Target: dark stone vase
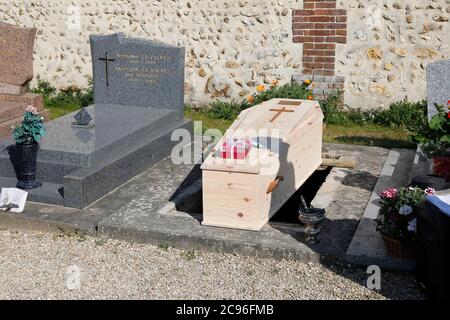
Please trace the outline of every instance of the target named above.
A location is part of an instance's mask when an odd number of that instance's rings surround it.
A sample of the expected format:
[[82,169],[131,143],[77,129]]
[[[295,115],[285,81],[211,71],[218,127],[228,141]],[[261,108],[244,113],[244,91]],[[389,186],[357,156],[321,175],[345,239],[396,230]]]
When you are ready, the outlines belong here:
[[35,143],[35,144],[22,145],[18,144],[16,145],[17,157],[17,165],[19,180],[17,184],[17,188],[26,190],[38,188],[42,186],[42,182],[36,180],[37,168],[37,155],[39,148],[39,144]]

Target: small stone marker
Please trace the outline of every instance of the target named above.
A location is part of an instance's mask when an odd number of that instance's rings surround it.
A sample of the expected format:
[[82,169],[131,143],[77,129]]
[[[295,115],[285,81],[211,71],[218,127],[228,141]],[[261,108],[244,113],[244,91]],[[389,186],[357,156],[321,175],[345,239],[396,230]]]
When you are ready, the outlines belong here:
[[444,60],[428,64],[426,74],[427,72],[427,88],[428,110],[428,118],[431,119],[437,112],[435,105],[436,104],[446,107],[447,103],[450,99],[450,60]]
[[87,108],[83,108],[74,116],[75,122],[71,124],[74,127],[86,128],[90,128],[94,126],[94,124],[90,124],[90,123],[93,119],[92,117],[86,109]]

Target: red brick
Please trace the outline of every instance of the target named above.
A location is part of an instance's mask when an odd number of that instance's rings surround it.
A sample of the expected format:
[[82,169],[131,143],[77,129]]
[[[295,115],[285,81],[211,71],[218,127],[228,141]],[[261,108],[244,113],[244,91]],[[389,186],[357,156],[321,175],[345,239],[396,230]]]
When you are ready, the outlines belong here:
[[296,29],[310,29],[314,28],[314,24],[312,23],[299,22],[295,22],[293,23],[293,27],[294,31]]
[[306,35],[315,36],[333,36],[335,35],[335,31],[333,30],[317,30],[311,29],[306,31]]
[[321,57],[318,56],[314,57],[314,62],[323,63],[333,63],[334,65],[335,59],[334,57]]
[[316,50],[305,50],[304,48],[303,55],[303,56],[320,57],[324,56],[324,51]]
[[314,69],[314,70],[319,69],[324,69],[324,64],[322,63],[317,63],[313,62],[315,63],[305,63],[303,64],[305,68]]
[[316,42],[315,39],[315,38],[308,36],[300,36],[299,39],[300,37],[299,41],[303,43],[306,42]]
[[345,15],[341,15],[343,16],[337,16],[336,18],[336,22],[347,22],[347,16]]
[[293,30],[293,36],[303,36],[305,31],[303,30]]
[[326,1],[327,2],[317,2],[315,5],[316,8],[336,8],[336,3],[335,1],[331,2],[330,0],[330,2]]
[[303,22],[305,21],[305,17],[299,16],[293,16],[292,21],[293,22]]
[[293,16],[309,16],[314,14],[314,10],[293,10]]
[[313,26],[314,29],[327,29],[327,24],[323,23],[314,23]]
[[314,49],[331,50],[335,50],[335,44],[333,43],[329,44],[314,44]]
[[313,42],[318,43],[322,43],[326,41],[326,37],[317,37],[317,36],[313,38]]
[[346,43],[346,37],[338,36],[339,37],[333,36],[329,36],[331,37],[326,37],[326,42],[331,43]]
[[347,29],[347,24],[345,23],[339,23],[335,22],[337,23],[326,23],[325,26],[326,29]]
[[307,3],[305,1],[303,8],[306,9],[314,9],[316,4],[315,2],[311,2]]
[[305,51],[303,54],[303,62],[307,62],[306,63],[310,62],[314,62],[314,57],[308,56],[305,54]]
[[337,29],[336,31],[336,35],[339,36],[345,36],[346,38],[347,34],[347,30],[341,29]]
[[[331,15],[336,16],[334,15],[339,15],[342,13],[338,13],[343,10],[331,9],[316,9],[315,11],[314,9],[314,14],[317,15]],[[344,13],[345,15],[345,11],[344,9]]]

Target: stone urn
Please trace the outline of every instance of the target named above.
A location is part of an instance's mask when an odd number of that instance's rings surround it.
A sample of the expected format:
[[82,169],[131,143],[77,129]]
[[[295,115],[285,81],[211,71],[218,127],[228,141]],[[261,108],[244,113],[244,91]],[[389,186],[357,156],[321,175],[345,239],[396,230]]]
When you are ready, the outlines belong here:
[[313,244],[311,245],[317,244],[320,242],[317,237],[321,230],[320,227],[321,222],[325,219],[326,212],[325,209],[319,208],[309,207],[307,204],[302,194],[301,199],[301,204],[298,212],[299,214],[299,219],[305,226],[305,241],[309,244]]
[[31,144],[16,144],[17,167],[16,165],[18,179],[17,188],[26,190],[38,188],[42,186],[42,182],[36,180],[37,168],[37,155],[39,148],[39,143],[33,143]]

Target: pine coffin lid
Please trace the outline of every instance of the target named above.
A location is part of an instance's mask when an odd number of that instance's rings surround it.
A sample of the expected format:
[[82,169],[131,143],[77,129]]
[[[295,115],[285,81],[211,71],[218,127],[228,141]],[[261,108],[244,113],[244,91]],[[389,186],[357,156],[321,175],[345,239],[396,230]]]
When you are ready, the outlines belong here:
[[[317,101],[290,99],[273,99],[242,111],[238,117],[212,150],[201,166],[202,170],[239,172],[256,174],[260,173],[263,167],[267,170],[269,166],[273,172],[277,172],[279,168],[278,164],[280,155],[283,157],[288,151],[291,145],[306,142],[301,140],[303,135],[313,128],[319,126],[321,131],[323,119],[323,114]],[[237,141],[251,139],[251,148],[245,159],[225,159],[221,157],[221,146],[226,142],[232,140]]]

